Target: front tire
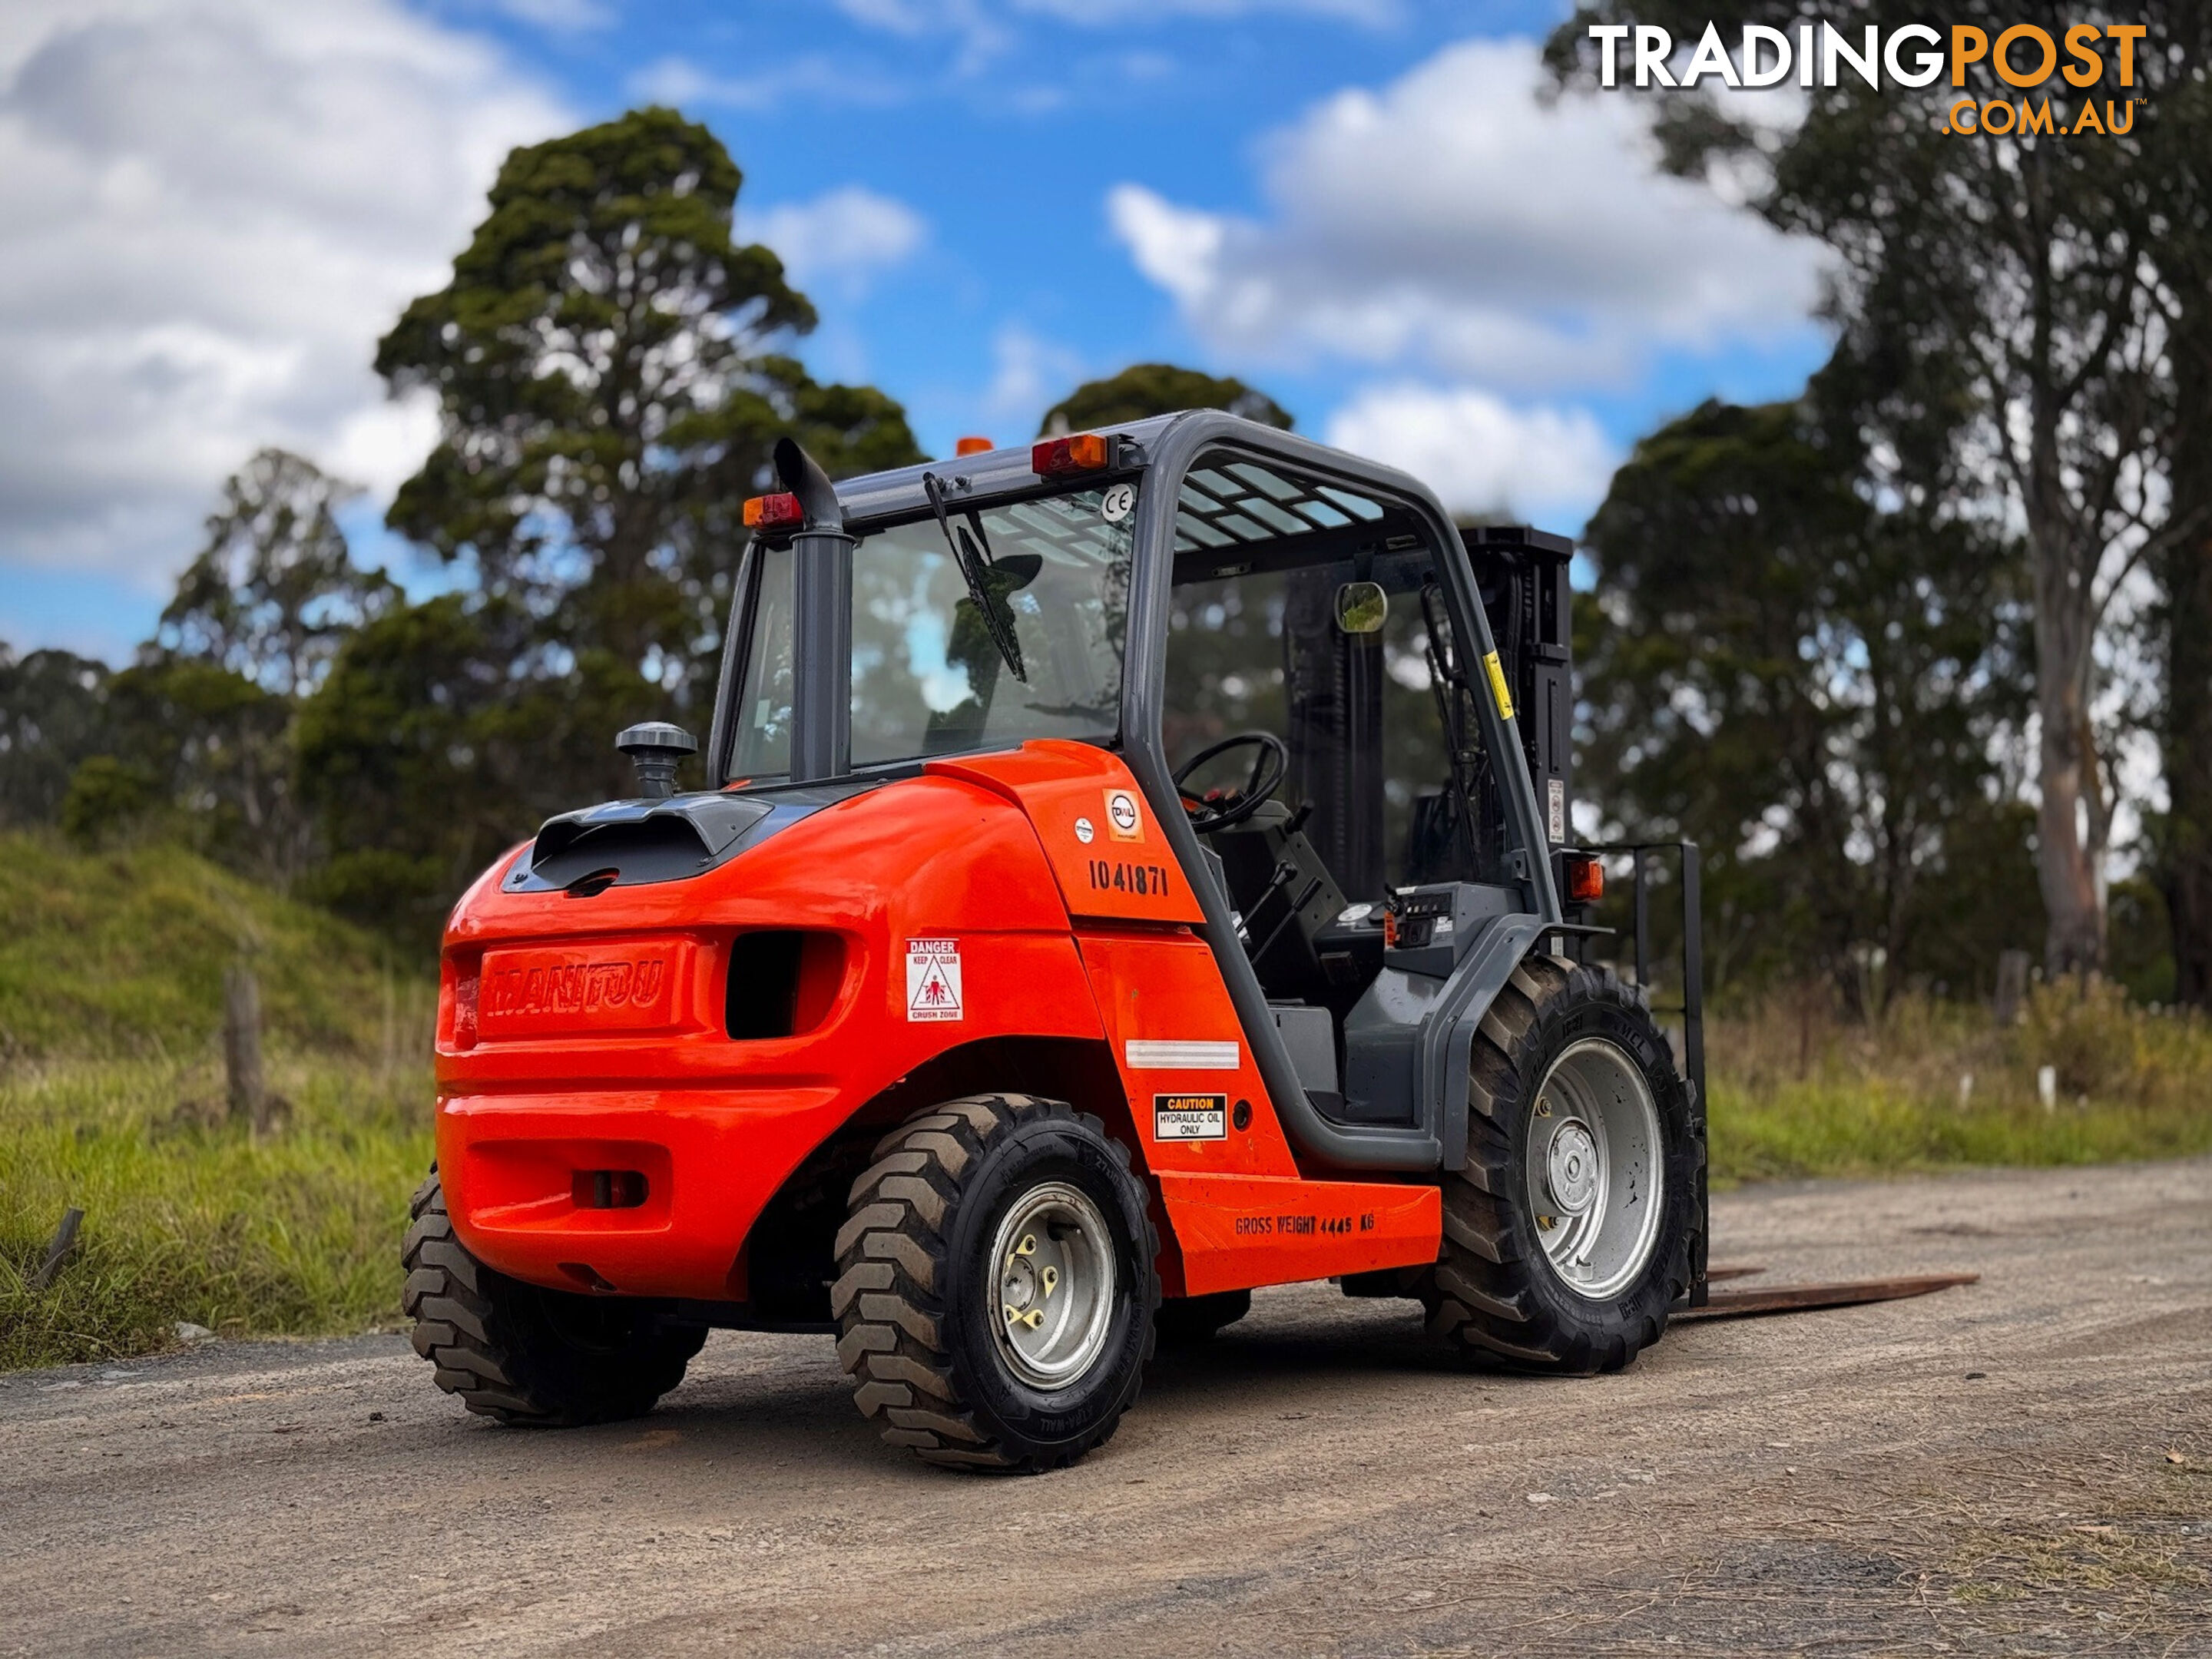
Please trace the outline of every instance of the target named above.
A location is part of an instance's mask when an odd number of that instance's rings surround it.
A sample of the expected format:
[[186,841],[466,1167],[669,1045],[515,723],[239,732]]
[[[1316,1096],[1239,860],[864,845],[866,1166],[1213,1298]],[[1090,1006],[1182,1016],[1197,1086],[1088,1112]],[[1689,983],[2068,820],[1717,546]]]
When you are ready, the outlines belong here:
[[1517,969],[1481,1024],[1471,1059],[1467,1166],[1444,1180],[1443,1255],[1417,1282],[1432,1334],[1451,1347],[1523,1370],[1577,1374],[1620,1370],[1663,1334],[1669,1309],[1687,1290],[1699,1213],[1695,1194],[1704,1147],[1694,1132],[1688,1091],[1641,995],[1606,971],[1534,956]]
[[1137,1395],[1153,1345],[1158,1241],[1126,1148],[1106,1135],[1098,1119],[1035,1097],[1005,1094],[958,1099],[916,1116],[885,1139],[851,1191],[851,1216],[836,1240],[839,1273],[830,1298],[842,1333],[838,1351],[862,1414],[884,1423],[883,1438],[933,1463],[1030,1473],[1068,1465],[1110,1437]]
[[454,1234],[435,1168],[414,1196],[402,1258],[407,1272],[402,1309],[413,1322],[412,1346],[434,1364],[437,1387],[461,1400],[469,1411],[504,1423],[551,1427],[576,1426],[641,1416],[681,1382],[689,1362],[704,1344],[704,1327],[665,1321],[658,1304],[642,1299],[586,1296],[549,1290],[500,1274],[472,1256]]

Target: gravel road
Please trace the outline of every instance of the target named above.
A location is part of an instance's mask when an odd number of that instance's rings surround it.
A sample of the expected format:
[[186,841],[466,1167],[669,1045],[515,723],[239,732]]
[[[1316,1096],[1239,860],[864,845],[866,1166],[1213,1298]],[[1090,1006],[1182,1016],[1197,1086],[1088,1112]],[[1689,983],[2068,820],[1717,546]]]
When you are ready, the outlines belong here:
[[635,1424],[560,1434],[505,1430],[466,1417],[395,1335],[315,1344],[221,1344],[152,1361],[0,1376],[0,1654],[1113,1654],[2212,1653],[2212,1161],[1747,1189],[1715,1201],[1716,1261],[1765,1264],[1765,1281],[1963,1269],[1981,1284],[1887,1306],[1681,1327],[1624,1376],[1541,1381],[1449,1370],[1425,1352],[1412,1304],[1345,1299],[1326,1285],[1261,1292],[1252,1316],[1200,1353],[1164,1359],[1115,1442],[1071,1472],[1025,1480],[932,1471],[882,1448],[851,1407],[828,1339],[720,1334],[659,1412]]

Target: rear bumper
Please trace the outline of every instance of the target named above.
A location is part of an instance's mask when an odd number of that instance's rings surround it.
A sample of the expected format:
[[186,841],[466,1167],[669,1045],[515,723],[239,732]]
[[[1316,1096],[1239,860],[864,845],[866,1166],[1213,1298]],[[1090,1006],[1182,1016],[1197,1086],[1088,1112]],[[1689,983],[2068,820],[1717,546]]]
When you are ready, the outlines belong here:
[[[441,1100],[435,1133],[443,1186],[456,1232],[471,1253],[500,1273],[564,1291],[609,1286],[626,1294],[718,1300],[743,1299],[745,1286],[737,1263],[747,1235],[770,1197],[840,1117],[839,1091],[820,1089],[662,1090],[568,1095],[451,1096]],[[620,1208],[594,1207],[591,1178],[599,1171],[632,1171],[643,1177],[642,1200]]]

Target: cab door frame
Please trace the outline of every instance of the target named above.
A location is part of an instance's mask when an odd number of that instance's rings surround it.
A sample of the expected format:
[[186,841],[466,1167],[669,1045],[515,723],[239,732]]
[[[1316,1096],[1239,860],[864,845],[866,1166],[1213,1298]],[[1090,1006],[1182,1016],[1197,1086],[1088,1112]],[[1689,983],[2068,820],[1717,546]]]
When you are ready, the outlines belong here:
[[[1505,864],[1522,896],[1523,914],[1504,919],[1455,974],[1425,1036],[1437,1063],[1428,1065],[1412,1128],[1342,1125],[1327,1120],[1307,1096],[1237,934],[1226,899],[1211,881],[1190,877],[1206,919],[1200,931],[1210,947],[1267,1090],[1297,1148],[1319,1164],[1347,1170],[1425,1171],[1458,1164],[1465,1146],[1465,1048],[1490,1003],[1546,927],[1563,920],[1552,878],[1542,817],[1515,720],[1491,696],[1475,696],[1485,744],[1495,759],[1505,819]],[[1436,498],[1412,477],[1236,416],[1206,410],[1188,412],[1145,434],[1145,473],[1137,506],[1121,724],[1125,757],[1185,872],[1205,870],[1204,852],[1180,802],[1165,752],[1162,727],[1179,496],[1185,477],[1204,456],[1225,449],[1387,501],[1413,515],[1432,550],[1455,630],[1473,645],[1468,661],[1494,659],[1495,646],[1458,532]]]

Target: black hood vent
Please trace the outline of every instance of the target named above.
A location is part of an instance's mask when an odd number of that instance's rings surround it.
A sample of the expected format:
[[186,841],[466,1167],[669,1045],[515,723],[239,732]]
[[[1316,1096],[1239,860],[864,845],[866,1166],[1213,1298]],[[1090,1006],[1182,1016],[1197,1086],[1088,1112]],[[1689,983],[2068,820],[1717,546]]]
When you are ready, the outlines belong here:
[[556,816],[544,822],[530,852],[507,872],[501,887],[510,892],[558,890],[574,886],[579,896],[589,896],[612,886],[632,886],[680,880],[702,874],[815,811],[876,786],[856,780],[846,783],[738,793],[696,793],[666,799],[618,800]]

